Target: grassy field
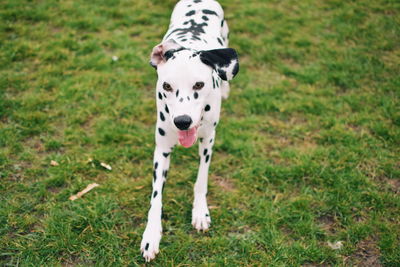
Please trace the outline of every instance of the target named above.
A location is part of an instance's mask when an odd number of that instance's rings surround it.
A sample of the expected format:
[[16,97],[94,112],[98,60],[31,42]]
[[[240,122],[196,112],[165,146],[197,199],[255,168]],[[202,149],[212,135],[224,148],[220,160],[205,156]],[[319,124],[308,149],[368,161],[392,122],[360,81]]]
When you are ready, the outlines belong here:
[[[160,253],[152,265],[163,266],[228,266],[249,265],[296,266],[400,266],[400,77],[400,4],[396,1],[282,0],[266,1],[222,0],[231,32],[230,44],[240,55],[241,71],[231,85],[231,96],[223,104],[211,169],[208,199],[213,222],[210,232],[198,234],[191,226],[192,189],[198,166],[197,147],[175,149],[164,195],[164,231]],[[150,198],[154,141],[156,72],[148,65],[150,51],[161,39],[167,28],[175,0],[59,1],[1,0],[0,5],[0,266],[131,266],[144,264],[139,248]],[[93,181],[101,185],[76,202],[67,199]],[[327,244],[342,241],[343,248],[334,250]],[[99,162],[111,164],[111,171],[99,166]],[[51,160],[58,162],[59,166],[51,166]]]

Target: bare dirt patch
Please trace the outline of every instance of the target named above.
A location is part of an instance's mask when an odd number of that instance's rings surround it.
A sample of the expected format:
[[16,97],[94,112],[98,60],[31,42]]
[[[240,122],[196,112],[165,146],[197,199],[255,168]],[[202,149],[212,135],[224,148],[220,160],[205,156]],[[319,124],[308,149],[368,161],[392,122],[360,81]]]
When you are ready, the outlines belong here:
[[400,180],[398,179],[388,179],[387,181],[391,188],[394,193],[399,194],[400,194]]
[[327,232],[332,234],[336,232],[335,228],[336,224],[336,220],[335,220],[334,216],[330,215],[323,215],[317,218],[318,223],[321,227],[321,228]]
[[213,175],[212,177],[211,175],[211,179],[215,181],[215,183],[221,187],[224,191],[228,191],[230,192],[235,190],[235,186],[234,186],[233,182],[225,178],[218,176]]
[[379,260],[380,256],[380,252],[379,248],[376,243],[378,241],[374,238],[369,237],[369,238],[363,240],[358,243],[356,251],[346,259],[346,263],[350,263],[351,265],[363,267],[371,267],[369,266],[378,267],[383,266]]

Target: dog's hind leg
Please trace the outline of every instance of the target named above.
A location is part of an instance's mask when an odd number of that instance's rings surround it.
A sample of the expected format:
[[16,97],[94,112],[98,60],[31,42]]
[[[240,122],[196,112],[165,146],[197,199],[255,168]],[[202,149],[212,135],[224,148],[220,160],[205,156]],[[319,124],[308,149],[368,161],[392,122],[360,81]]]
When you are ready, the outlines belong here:
[[156,255],[159,251],[159,245],[162,233],[161,217],[162,215],[162,193],[167,176],[170,160],[171,147],[165,146],[157,146],[154,153],[153,180],[153,188],[151,196],[151,205],[150,209],[148,213],[148,219],[146,228],[143,234],[141,245],[141,250],[146,261],[149,261],[155,258]]
[[206,138],[201,138],[199,145],[200,165],[196,182],[194,186],[194,198],[192,214],[192,223],[193,227],[199,231],[201,230],[205,231],[210,227],[211,219],[207,204],[206,196],[207,194],[208,172],[211,160],[212,148],[214,143],[215,131],[213,130],[211,135]]

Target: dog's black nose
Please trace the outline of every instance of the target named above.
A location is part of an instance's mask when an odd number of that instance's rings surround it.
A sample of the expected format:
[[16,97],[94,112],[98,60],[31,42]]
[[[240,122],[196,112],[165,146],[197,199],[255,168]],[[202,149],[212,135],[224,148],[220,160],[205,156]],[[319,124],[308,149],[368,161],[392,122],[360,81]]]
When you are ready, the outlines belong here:
[[187,130],[191,124],[192,123],[192,119],[187,115],[182,115],[175,118],[174,119],[174,123],[178,129],[183,130]]

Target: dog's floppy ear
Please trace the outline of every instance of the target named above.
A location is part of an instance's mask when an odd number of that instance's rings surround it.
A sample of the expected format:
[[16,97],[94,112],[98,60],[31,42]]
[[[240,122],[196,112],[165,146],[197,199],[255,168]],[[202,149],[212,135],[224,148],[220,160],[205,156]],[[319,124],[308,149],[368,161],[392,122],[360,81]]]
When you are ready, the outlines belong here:
[[177,50],[182,48],[182,46],[181,46],[172,39],[163,42],[154,47],[151,54],[150,59],[150,65],[155,68],[161,63],[166,62],[167,58],[165,54],[166,54],[167,51],[173,50]]
[[200,58],[203,63],[210,66],[217,71],[218,74],[221,79],[227,81],[231,80],[238,73],[239,69],[238,55],[234,49],[230,48],[223,48],[221,49],[217,49],[202,51],[200,53]]

